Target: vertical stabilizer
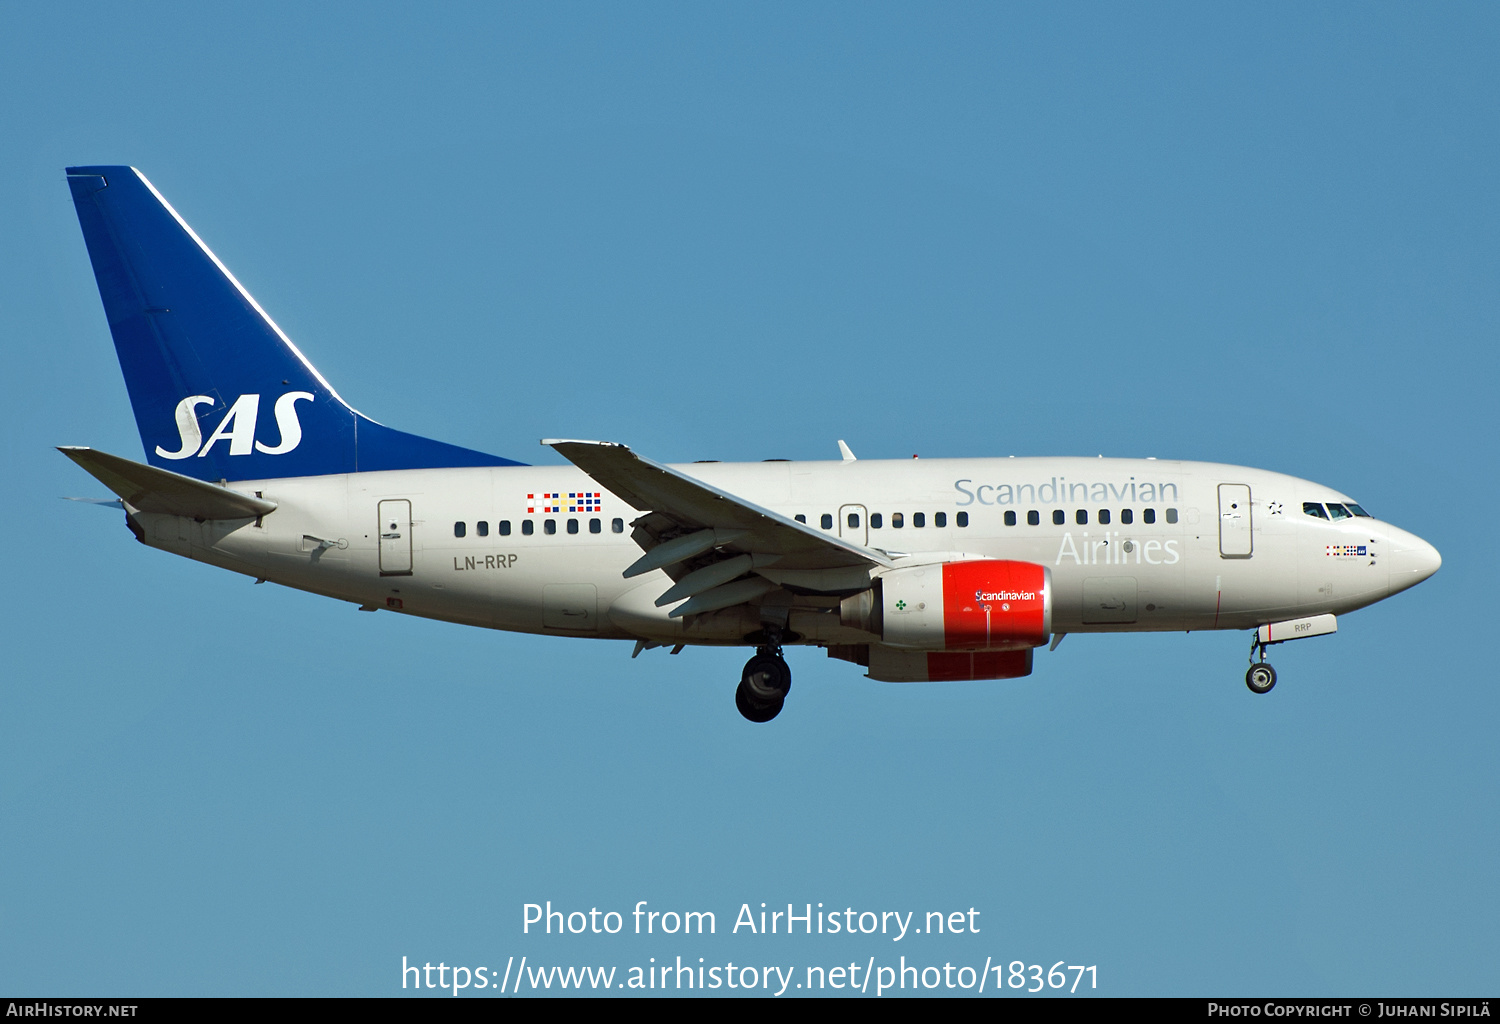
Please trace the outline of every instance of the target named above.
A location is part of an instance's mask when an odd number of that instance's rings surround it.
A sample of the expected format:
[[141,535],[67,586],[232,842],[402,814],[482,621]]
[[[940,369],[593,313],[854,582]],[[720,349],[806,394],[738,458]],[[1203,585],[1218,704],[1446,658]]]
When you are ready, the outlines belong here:
[[255,479],[396,469],[512,465],[520,463],[387,428],[351,409],[145,177],[129,166],[68,167],[68,180],[149,464],[205,481]]

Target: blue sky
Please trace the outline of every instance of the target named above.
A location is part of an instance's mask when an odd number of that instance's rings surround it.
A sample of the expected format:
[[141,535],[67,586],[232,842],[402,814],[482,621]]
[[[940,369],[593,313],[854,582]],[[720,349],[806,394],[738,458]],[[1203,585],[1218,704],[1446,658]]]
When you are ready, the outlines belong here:
[[[132,5],[0,6],[0,298],[8,358],[0,399],[12,541],[0,687],[0,990],[20,994],[400,994],[400,958],[502,969],[508,957],[563,964],[886,962],[1096,964],[1102,994],[1489,994],[1497,983],[1497,764],[1486,515],[1495,507],[1498,16],[1491,5],[574,5]],[[380,615],[203,567],[134,544],[116,513],[58,500],[100,489],[50,446],[84,443],[139,459],[141,449],[62,174],[70,163],[131,163],[147,174],[349,401],[384,423],[528,462],[556,462],[540,436],[614,438],[662,461],[835,458],[841,437],[861,456],[1153,455],[1253,465],[1325,482],[1439,547],[1445,567],[1417,589],[1342,620],[1338,635],[1275,650],[1282,683],[1265,699],[1245,690],[1243,634],[1071,637],[1026,680],[924,687],[877,684],[811,650],[791,652],[797,690],[772,726],[747,726],[731,703],[741,651],[629,654],[628,644],[548,640]],[[741,903],[881,911],[979,910],[980,935],[889,938],[727,934]],[[715,937],[522,935],[524,903],[715,911]]]

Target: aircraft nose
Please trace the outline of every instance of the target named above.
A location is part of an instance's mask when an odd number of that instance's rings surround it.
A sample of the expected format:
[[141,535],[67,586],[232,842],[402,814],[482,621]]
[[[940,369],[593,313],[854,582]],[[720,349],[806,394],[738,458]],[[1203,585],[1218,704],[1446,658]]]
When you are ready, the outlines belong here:
[[1388,533],[1389,583],[1391,594],[1410,588],[1432,576],[1441,567],[1441,556],[1434,547],[1422,539],[1404,531],[1392,528]]

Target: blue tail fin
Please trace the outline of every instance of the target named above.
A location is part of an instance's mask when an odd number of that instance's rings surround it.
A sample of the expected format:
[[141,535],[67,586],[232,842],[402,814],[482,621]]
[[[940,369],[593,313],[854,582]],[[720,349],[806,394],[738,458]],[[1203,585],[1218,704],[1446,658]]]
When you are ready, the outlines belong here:
[[68,167],[68,179],[149,464],[204,480],[241,480],[399,469],[520,465],[513,461],[397,431],[370,420],[348,406],[142,174],[129,166]]

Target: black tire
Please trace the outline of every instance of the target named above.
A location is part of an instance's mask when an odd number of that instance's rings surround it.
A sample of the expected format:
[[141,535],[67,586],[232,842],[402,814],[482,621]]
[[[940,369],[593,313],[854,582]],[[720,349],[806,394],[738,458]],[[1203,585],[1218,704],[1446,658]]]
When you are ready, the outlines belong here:
[[757,654],[746,663],[742,672],[741,685],[758,704],[784,700],[791,690],[791,672],[784,659],[780,656],[768,654]]
[[1245,676],[1246,685],[1253,693],[1262,694],[1268,693],[1276,684],[1277,676],[1273,667],[1267,663],[1262,662],[1251,665]]
[[761,724],[771,721],[779,714],[784,705],[784,699],[779,698],[766,703],[755,700],[746,684],[742,682],[737,688],[735,696],[736,707],[744,718],[751,722]]

